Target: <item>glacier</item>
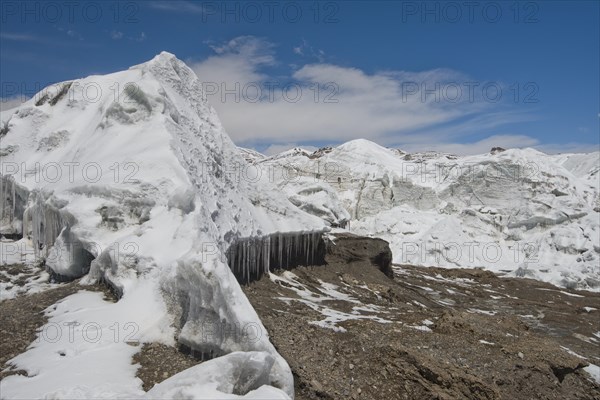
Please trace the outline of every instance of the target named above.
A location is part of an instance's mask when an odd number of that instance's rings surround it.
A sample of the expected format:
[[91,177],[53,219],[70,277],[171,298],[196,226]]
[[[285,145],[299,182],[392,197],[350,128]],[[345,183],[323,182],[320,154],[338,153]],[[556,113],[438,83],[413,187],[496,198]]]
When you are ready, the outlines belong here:
[[[278,391],[281,398],[293,398],[293,379],[289,366],[273,347],[257,315],[246,298],[227,262],[227,249],[238,240],[292,232],[322,232],[329,229],[324,220],[298,209],[265,176],[254,182],[242,177],[249,165],[228,136],[203,93],[201,81],[192,70],[170,53],[163,52],[148,62],[108,75],[96,75],[51,86],[17,108],[2,112],[1,165],[2,182],[1,235],[21,235],[34,246],[37,255],[56,276],[65,280],[83,277],[82,283],[105,282],[120,296],[119,312],[137,324],[142,337],[217,357],[202,364],[191,376],[210,370],[214,380],[222,382],[206,392],[217,393],[220,387],[236,387],[236,395],[244,396],[243,386],[227,385],[233,373],[258,374],[264,393]],[[43,397],[58,390],[83,396],[98,396],[101,377],[85,379],[86,389],[79,388],[65,375],[56,377],[57,364],[36,366],[30,354],[49,351],[42,340],[12,362],[32,376],[11,376],[1,382],[2,392],[17,396]],[[253,325],[262,333],[256,340],[241,340],[235,335],[205,334],[212,323],[243,327]],[[246,353],[248,371],[228,372],[219,356]],[[110,392],[113,397],[143,397],[139,382],[128,373],[127,390]],[[65,345],[82,357],[94,357],[86,346],[76,341]],[[160,396],[176,396],[172,381],[161,384]],[[126,357],[116,357],[123,364],[105,367],[129,372]],[[144,308],[152,304],[153,318],[138,318]],[[72,305],[66,312],[77,316],[76,296],[65,302]],[[106,320],[102,330],[111,325]]]
[[[296,148],[271,157],[257,155],[246,150],[240,150],[257,168],[271,172],[275,184],[297,205],[300,198],[306,203],[300,208],[321,218],[333,228],[342,224],[354,233],[382,238],[390,243],[395,263],[428,266],[485,268],[504,275],[533,278],[570,288],[600,291],[600,153],[548,155],[534,149],[497,149],[487,154],[460,157],[450,154],[431,152],[409,154],[399,149],[386,148],[364,139],[357,139],[333,148],[323,148],[314,152]],[[305,194],[316,192],[330,193],[326,201]]]

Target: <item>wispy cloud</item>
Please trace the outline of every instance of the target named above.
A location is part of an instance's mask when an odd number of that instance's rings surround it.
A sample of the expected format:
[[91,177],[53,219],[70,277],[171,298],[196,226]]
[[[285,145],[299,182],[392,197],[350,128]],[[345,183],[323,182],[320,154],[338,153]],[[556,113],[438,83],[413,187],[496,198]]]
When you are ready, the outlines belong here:
[[114,30],[110,32],[110,35],[111,39],[115,40],[119,40],[123,38],[123,32]]
[[[275,45],[265,40],[250,36],[243,36],[222,44],[210,44],[215,54],[202,61],[193,63],[192,67],[202,81],[212,83],[212,92],[216,86],[217,92],[208,96],[232,138],[241,145],[251,146],[258,143],[285,145],[289,143],[338,142],[364,137],[383,144],[408,143],[422,143],[424,138],[430,143],[459,143],[469,136],[482,137],[488,132],[491,136],[498,127],[531,117],[508,104],[489,102],[479,94],[470,98],[466,93],[457,101],[452,101],[451,91],[446,90],[438,97],[427,92],[439,85],[462,83],[471,80],[461,72],[445,69],[438,69],[415,72],[403,71],[385,71],[369,73],[361,69],[321,62],[305,64],[283,72],[275,53]],[[274,76],[266,72],[277,66],[278,75]],[[308,51],[306,45],[297,52]],[[481,149],[488,143],[480,143]]]
[[[140,34],[136,36],[129,36],[126,38],[130,41],[138,42],[142,42],[146,40],[147,36],[145,33],[146,32],[140,32]],[[114,37],[113,39],[115,39]]]
[[70,29],[66,31],[66,34],[70,37],[74,38],[81,41],[84,40],[84,39],[82,35],[76,31]]
[[79,41],[83,41],[84,39],[82,35],[78,32],[72,29],[59,26],[55,26],[54,25],[55,29],[73,39],[75,39]]
[[188,13],[200,14],[204,12],[204,8],[200,5],[187,1],[152,1],[148,3],[151,8],[164,11]]
[[42,38],[34,35],[17,33],[4,32],[0,32],[0,39],[5,40],[25,42],[43,42],[46,41]]
[[[35,44],[40,44],[54,46],[68,46],[72,45],[83,46],[87,46],[82,35],[75,31],[61,27],[54,27],[59,32],[60,37],[47,36],[41,36],[25,33],[3,32],[0,33],[0,40],[5,41],[19,42]],[[65,36],[70,38],[66,40]],[[76,38],[76,41],[71,40]]]
[[325,61],[325,52],[320,49],[316,49],[309,44],[304,38],[301,44],[293,48],[293,52],[297,55],[307,57],[311,57],[317,60],[321,63]]

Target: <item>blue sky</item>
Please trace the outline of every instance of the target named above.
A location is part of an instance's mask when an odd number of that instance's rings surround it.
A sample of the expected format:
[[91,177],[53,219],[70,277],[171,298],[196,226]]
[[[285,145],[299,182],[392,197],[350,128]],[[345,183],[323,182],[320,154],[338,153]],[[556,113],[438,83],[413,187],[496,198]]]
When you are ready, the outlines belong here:
[[238,144],[271,153],[296,145],[319,147],[364,136],[383,145],[415,150],[435,149],[459,153],[483,153],[493,146],[515,147],[532,146],[548,152],[585,151],[598,150],[600,111],[600,7],[598,1],[521,1],[431,2],[409,1],[286,2],[272,1],[242,2],[205,1],[190,2],[122,1],[90,2],[1,1],[0,56],[3,110],[47,85],[74,78],[117,71],[148,60],[161,51],[170,51],[189,64],[214,93],[208,99],[216,108],[226,129]]

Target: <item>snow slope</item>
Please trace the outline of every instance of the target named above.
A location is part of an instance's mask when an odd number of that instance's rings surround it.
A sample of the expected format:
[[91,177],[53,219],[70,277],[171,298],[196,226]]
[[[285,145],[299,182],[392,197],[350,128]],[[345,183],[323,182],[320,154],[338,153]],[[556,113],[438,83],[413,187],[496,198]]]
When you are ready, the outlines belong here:
[[[261,333],[266,331],[226,264],[225,250],[235,238],[279,232],[322,230],[325,222],[296,208],[263,177],[247,180],[248,165],[224,130],[213,108],[208,105],[202,93],[201,82],[192,71],[172,54],[162,52],[151,61],[114,74],[83,78],[49,87],[18,108],[2,113],[0,159],[5,193],[29,191],[26,205],[18,195],[2,215],[2,233],[21,229],[50,268],[61,277],[72,278],[86,274],[86,281],[107,280],[122,296],[118,312],[139,328],[140,337],[171,344],[176,341],[196,351],[218,355],[239,351],[261,352],[273,362],[263,364],[266,382],[293,397],[292,372],[263,333],[257,340],[243,340],[231,332],[207,335],[205,330],[222,323],[237,327],[256,326]],[[78,393],[78,397],[99,396],[94,385],[107,383],[102,377],[86,376],[86,388],[75,388],[76,380],[54,372],[63,364],[68,372],[69,357],[58,358],[57,364],[40,364],[35,354],[52,352],[50,344],[42,340],[14,361],[18,367],[36,374],[33,378],[12,377],[2,381],[2,393],[19,393],[18,387],[27,388],[27,396],[43,397],[59,389],[65,393]],[[122,372],[125,378],[116,380],[110,396],[142,396],[140,381],[134,379],[128,362],[134,350],[121,342],[115,364],[102,356],[103,343],[90,346],[78,338],[66,345],[76,357]],[[79,294],[65,300],[74,321],[91,317],[78,314]],[[215,360],[214,379],[230,379]],[[25,208],[22,221],[15,221],[13,209]],[[105,329],[110,326],[110,315],[97,323]],[[88,308],[93,317],[95,310],[112,306],[97,304]],[[86,258],[93,258],[89,271],[81,266]],[[144,318],[146,307],[152,311],[152,318]],[[211,360],[202,367],[210,369]],[[161,393],[177,393],[170,389]]]
[[[340,224],[347,213],[351,217],[349,229],[355,233],[380,237],[390,242],[396,263],[453,267],[481,267],[513,276],[524,276],[551,282],[558,285],[600,291],[600,205],[599,188],[600,152],[585,154],[548,155],[532,149],[514,149],[475,156],[461,157],[433,152],[409,154],[397,149],[388,149],[366,140],[355,140],[333,148],[324,148],[313,153],[297,149],[269,158],[254,158],[255,165],[272,174],[273,180],[294,204],[332,224]],[[304,194],[320,192],[333,194],[325,200]]]

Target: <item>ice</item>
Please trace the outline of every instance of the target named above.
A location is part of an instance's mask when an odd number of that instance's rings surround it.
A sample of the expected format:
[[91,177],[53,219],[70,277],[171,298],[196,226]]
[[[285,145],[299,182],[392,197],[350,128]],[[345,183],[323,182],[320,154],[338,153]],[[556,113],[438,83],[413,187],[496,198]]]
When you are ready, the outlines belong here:
[[14,298],[19,295],[23,295],[40,292],[56,286],[58,284],[49,282],[50,276],[43,267],[36,263],[35,253],[29,240],[25,239],[21,239],[17,241],[2,239],[0,242],[0,265],[8,264],[13,266],[18,265],[19,271],[4,270],[0,271],[2,278],[0,284],[0,301]]
[[0,265],[11,264],[26,264],[30,265],[35,263],[35,251],[28,239],[21,239],[17,241],[14,241],[6,239],[2,239],[0,242]]
[[71,233],[71,229],[68,225],[64,227],[52,246],[46,259],[46,265],[52,271],[54,280],[62,281],[66,281],[78,278],[88,273],[91,263],[95,257],[89,251],[85,249],[83,244]]
[[421,325],[417,326],[415,325],[407,325],[407,327],[420,331],[425,332],[432,332],[431,328],[427,327],[429,326]]
[[305,177],[299,177],[296,179],[286,180],[282,180],[279,186],[284,192],[292,203],[300,209],[308,213],[319,217],[326,221],[330,226],[337,227],[345,227],[352,216],[341,205],[336,190],[334,189],[335,183],[330,184]]
[[[185,64],[169,53],[161,53],[150,61],[113,74],[83,78],[63,83],[46,96],[45,90],[9,113],[3,113],[2,172],[12,176],[2,180],[2,194],[10,194],[11,205],[2,204],[2,225],[17,230],[21,204],[24,235],[31,241],[39,259],[58,277],[72,278],[87,273],[81,283],[106,282],[118,296],[122,314],[136,316],[144,306],[143,297],[150,296],[156,312],[145,328],[153,330],[157,321],[168,321],[175,329],[170,340],[208,358],[236,352],[265,352],[273,358],[273,365],[268,371],[268,382],[293,397],[293,379],[289,366],[270,343],[264,327],[242,291],[227,262],[226,251],[236,240],[275,235],[270,249],[278,254],[268,259],[287,264],[301,253],[310,263],[311,245],[310,232],[321,232],[328,226],[324,221],[297,208],[264,175],[253,181],[246,178],[249,166],[223,128],[214,110],[206,101],[200,79]],[[260,268],[261,251],[255,246],[244,245],[243,260],[237,263],[246,271],[246,276]],[[69,384],[69,375],[56,375],[35,397],[50,396]],[[10,178],[31,193],[26,204],[13,195],[16,186],[5,185]],[[115,397],[128,397],[131,392],[111,384],[108,378],[106,392]],[[97,393],[83,388],[72,388],[75,397],[97,397]],[[91,85],[102,88],[91,102],[86,90]],[[16,391],[16,380],[8,380],[2,387],[11,392]],[[261,334],[251,340],[239,332],[249,332],[250,327]],[[308,239],[287,237],[286,232],[304,232]],[[240,328],[222,332],[214,329],[216,324]],[[128,387],[138,385],[129,374],[124,374]],[[153,290],[144,290],[139,281],[145,282]],[[131,351],[122,356],[130,362]]]
[[23,213],[26,207],[29,195],[29,191],[24,187],[15,182],[13,176],[4,176],[0,175],[0,235],[5,236],[9,236],[16,238],[22,236],[22,222]]
[[[345,209],[351,217],[346,226],[348,230],[361,235],[378,237],[390,242],[394,263],[427,266],[484,268],[510,276],[530,277],[573,289],[600,290],[600,219],[598,214],[600,210],[600,153],[548,155],[533,149],[510,149],[502,152],[462,157],[432,152],[411,154],[395,149],[389,149],[361,139],[316,151],[290,151],[271,157],[250,157],[255,166],[271,172],[276,183],[297,206],[322,218],[330,224],[338,209]],[[312,194],[319,186],[335,192],[326,202]]]
[[593,364],[590,363],[588,366],[583,368],[586,372],[588,372],[594,381],[598,384],[600,384],[600,366]]
[[288,269],[301,265],[324,265],[325,247],[322,237],[322,232],[292,232],[290,233],[276,233],[261,237],[242,238],[233,242],[227,251],[228,264],[239,282],[244,284],[259,279],[265,274],[278,269]]

